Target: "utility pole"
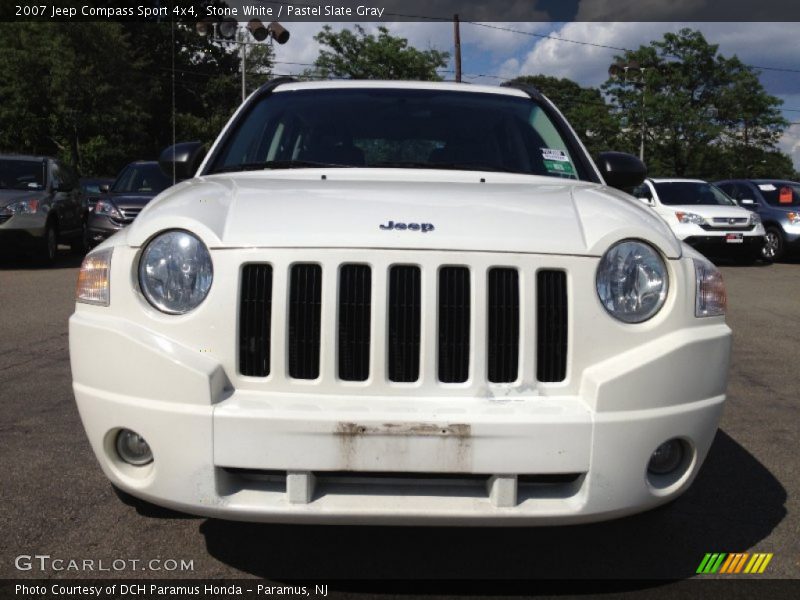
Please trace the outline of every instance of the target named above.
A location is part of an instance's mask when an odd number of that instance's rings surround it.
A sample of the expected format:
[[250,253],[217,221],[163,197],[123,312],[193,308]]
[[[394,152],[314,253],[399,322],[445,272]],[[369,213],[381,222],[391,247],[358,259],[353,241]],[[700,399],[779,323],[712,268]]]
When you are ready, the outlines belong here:
[[647,84],[645,76],[645,72],[648,67],[640,66],[638,62],[633,61],[629,63],[615,63],[611,65],[608,70],[609,76],[614,79],[619,79],[623,81],[630,82],[636,87],[641,88],[640,143],[639,158],[644,163],[644,155],[646,131],[646,94]]
[[460,30],[459,15],[455,13],[454,18],[454,31],[455,53],[455,82],[462,82],[461,51]]
[[241,73],[241,83],[242,103],[246,100],[247,91],[246,90],[246,52],[247,44],[244,38],[244,32],[239,29],[237,31],[237,36],[241,51],[240,69]]
[[645,119],[646,111],[646,81],[644,75],[645,70],[644,66],[641,70],[641,83],[642,87],[641,106],[642,111],[641,118],[641,130],[640,153],[639,159],[644,163],[644,152],[646,128],[646,117]]

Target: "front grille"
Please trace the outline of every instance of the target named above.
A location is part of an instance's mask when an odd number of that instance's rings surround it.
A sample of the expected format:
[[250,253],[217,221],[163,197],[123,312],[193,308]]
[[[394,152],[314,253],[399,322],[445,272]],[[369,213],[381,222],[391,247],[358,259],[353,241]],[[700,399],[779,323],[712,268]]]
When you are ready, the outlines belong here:
[[370,266],[350,264],[341,266],[339,284],[339,378],[348,381],[365,381],[369,375],[371,299],[372,284]]
[[713,218],[711,223],[706,222],[700,225],[703,230],[710,231],[718,231],[722,230],[729,231],[752,231],[755,227],[755,223],[750,222],[749,217],[730,218],[719,217]]
[[321,266],[317,264],[296,264],[291,268],[289,306],[289,376],[295,379],[317,379],[320,371],[320,325],[322,278]]
[[749,217],[716,217],[712,219],[713,223],[718,224],[744,224],[749,223],[750,220]]
[[419,377],[421,307],[421,291],[420,268],[415,266],[395,265],[390,268],[389,276],[388,319],[388,380],[396,382],[416,382]]
[[513,382],[517,379],[519,356],[519,295],[517,270],[505,268],[492,268],[488,274],[488,338],[487,345],[488,381],[495,383]]
[[442,267],[439,272],[438,336],[439,340],[438,368],[439,380],[444,383],[461,383],[467,380],[469,373],[470,341],[470,271],[465,267]]
[[125,224],[131,224],[143,209],[143,207],[127,207],[125,208],[120,208],[119,210],[123,218],[122,221]]
[[535,279],[524,289],[522,267],[421,266],[385,263],[379,266],[346,262],[298,263],[282,266],[261,263],[244,265],[240,275],[238,364],[241,375],[256,377],[279,376],[285,381],[321,379],[362,382],[377,376],[376,382],[438,382],[447,384],[468,382],[513,383],[520,380],[520,373],[533,373],[539,382],[562,382],[566,377],[568,354],[568,295],[566,271],[549,269],[530,272]]
[[548,270],[540,270],[537,274],[537,380],[544,382],[556,382],[563,381],[566,375],[568,322],[567,317],[567,294],[566,273],[562,271]]
[[249,376],[266,377],[270,372],[271,313],[272,305],[272,266],[267,264],[248,264],[242,268],[239,316],[239,365],[241,374]]

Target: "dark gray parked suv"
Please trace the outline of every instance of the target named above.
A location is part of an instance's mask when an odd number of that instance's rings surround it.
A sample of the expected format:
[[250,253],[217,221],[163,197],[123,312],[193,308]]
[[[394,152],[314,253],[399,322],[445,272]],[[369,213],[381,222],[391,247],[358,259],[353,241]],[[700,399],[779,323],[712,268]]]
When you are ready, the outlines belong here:
[[85,224],[82,196],[77,177],[70,167],[53,158],[41,156],[0,155],[0,247],[5,249],[33,251],[41,262],[50,263],[55,259],[58,242],[69,243],[75,251],[83,251]]
[[172,184],[171,179],[166,176],[156,161],[138,161],[129,164],[122,170],[108,192],[101,196],[89,218],[88,226],[89,244],[94,246],[131,223],[149,201]]
[[741,206],[758,213],[765,227],[766,237],[763,253],[766,260],[778,260],[786,255],[800,250],[800,183],[786,180],[762,179],[738,179],[721,181],[714,183]]

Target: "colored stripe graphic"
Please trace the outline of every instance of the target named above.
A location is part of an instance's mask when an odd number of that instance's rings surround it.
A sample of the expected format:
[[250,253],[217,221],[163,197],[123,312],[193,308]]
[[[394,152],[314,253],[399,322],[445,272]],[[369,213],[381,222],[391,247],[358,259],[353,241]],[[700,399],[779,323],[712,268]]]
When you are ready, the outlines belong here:
[[723,553],[706,553],[696,571],[699,574],[738,574],[743,572],[747,574],[760,574],[765,572],[767,566],[773,558],[774,553],[733,553],[729,554]]

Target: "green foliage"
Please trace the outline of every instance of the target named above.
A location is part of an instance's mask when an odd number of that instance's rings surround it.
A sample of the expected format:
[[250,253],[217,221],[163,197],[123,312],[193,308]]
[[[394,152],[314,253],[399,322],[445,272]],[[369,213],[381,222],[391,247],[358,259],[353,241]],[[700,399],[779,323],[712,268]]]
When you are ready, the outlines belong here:
[[390,35],[386,27],[379,27],[378,37],[366,33],[362,26],[356,25],[355,32],[346,29],[336,33],[327,25],[313,38],[328,49],[321,50],[315,62],[315,70],[306,75],[324,78],[378,79],[397,80],[421,80],[438,81],[442,78],[436,73],[436,69],[445,67],[449,58],[449,53],[432,49],[421,51],[409,45],[407,39]]
[[663,39],[615,58],[623,62],[638,62],[644,69],[640,80],[609,79],[602,87],[618,106],[617,117],[627,119],[628,126],[622,137],[622,147],[629,151],[638,147],[642,118],[645,122],[645,159],[652,176],[687,176],[713,179],[727,176],[750,177],[768,166],[778,168],[776,143],[787,124],[778,111],[780,100],[766,93],[753,69],[744,65],[735,57],[729,59],[718,54],[718,46],[707,42],[700,31],[684,29],[677,33],[666,33]]
[[[45,23],[0,23],[0,119],[0,151],[57,155],[73,165],[84,175],[115,175],[125,163],[138,159],[154,159],[173,140],[173,78],[174,74],[175,134],[178,141],[193,139],[211,142],[241,101],[238,46],[218,44],[197,35],[191,24],[110,22]],[[265,45],[251,46],[246,61],[248,92],[270,77],[272,51]]]
[[540,75],[519,77],[504,84],[509,86],[520,85],[533,85],[553,102],[563,113],[593,156],[602,151],[619,148],[621,142],[620,137],[621,129],[619,119],[611,113],[611,107],[607,105],[600,90],[596,88],[585,88],[568,79]]

